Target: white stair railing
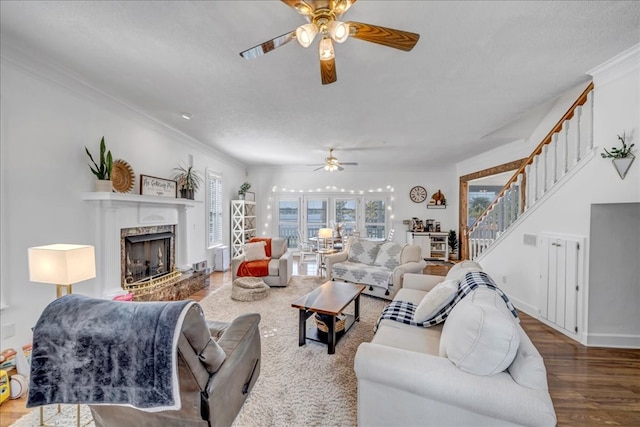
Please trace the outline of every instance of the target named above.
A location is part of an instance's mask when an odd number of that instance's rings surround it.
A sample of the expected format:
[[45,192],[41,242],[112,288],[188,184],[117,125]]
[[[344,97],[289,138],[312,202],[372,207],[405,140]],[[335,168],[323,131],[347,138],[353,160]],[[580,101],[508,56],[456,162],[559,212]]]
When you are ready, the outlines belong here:
[[492,202],[468,230],[467,244],[469,259],[476,259],[528,209],[532,207],[540,198],[556,184],[593,149],[593,83],[591,83],[574,103],[571,107],[514,174]]

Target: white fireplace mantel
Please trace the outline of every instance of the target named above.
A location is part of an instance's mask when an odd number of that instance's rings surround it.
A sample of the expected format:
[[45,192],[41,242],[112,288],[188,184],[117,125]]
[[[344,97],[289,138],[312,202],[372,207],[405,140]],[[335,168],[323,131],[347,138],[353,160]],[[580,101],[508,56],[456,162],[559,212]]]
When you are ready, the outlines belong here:
[[203,205],[203,201],[185,199],[111,192],[92,192],[82,194],[82,199],[94,205],[96,254],[97,260],[99,283],[100,288],[95,291],[105,297],[111,297],[122,292],[120,269],[120,230],[124,228],[148,226],[153,225],[176,225],[176,267],[189,265],[188,247],[189,235],[189,228],[187,224],[187,210]]
[[105,192],[90,192],[83,194],[83,200],[88,201],[93,201],[110,202],[114,204],[124,204],[147,205],[171,207],[179,207],[190,208],[202,203],[203,202],[188,199],[174,198],[123,193]]

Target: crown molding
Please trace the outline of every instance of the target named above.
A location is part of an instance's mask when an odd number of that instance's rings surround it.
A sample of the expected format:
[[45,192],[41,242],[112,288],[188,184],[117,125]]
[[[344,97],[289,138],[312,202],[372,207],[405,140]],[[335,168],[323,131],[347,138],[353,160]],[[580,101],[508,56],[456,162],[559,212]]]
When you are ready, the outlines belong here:
[[19,69],[46,83],[54,85],[70,93],[114,111],[130,119],[136,120],[142,124],[155,130],[168,134],[176,139],[180,143],[191,149],[197,149],[218,159],[244,169],[247,165],[232,157],[147,114],[136,107],[120,99],[115,97],[83,80],[82,77],[72,71],[43,60],[2,41],[0,51],[0,59],[3,63]]
[[593,76],[594,85],[596,86],[608,83],[621,77],[626,74],[634,71],[639,72],[640,68],[640,44],[637,44],[617,55],[600,65],[588,71],[587,74]]

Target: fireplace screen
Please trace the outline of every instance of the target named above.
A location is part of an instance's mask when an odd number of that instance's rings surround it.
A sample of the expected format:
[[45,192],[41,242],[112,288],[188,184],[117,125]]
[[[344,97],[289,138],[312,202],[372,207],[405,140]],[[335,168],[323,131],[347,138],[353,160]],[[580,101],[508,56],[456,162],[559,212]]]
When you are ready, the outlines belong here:
[[124,281],[128,284],[134,283],[158,277],[168,273],[172,271],[172,259],[171,255],[173,235],[173,232],[160,232],[162,233],[143,234],[128,236],[124,238],[125,259],[124,262]]

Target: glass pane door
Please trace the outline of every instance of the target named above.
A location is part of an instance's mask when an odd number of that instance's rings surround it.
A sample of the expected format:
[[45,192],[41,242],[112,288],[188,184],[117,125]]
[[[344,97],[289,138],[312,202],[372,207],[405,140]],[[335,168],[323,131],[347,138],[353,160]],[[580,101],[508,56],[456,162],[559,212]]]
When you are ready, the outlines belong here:
[[299,229],[299,201],[297,198],[293,199],[285,199],[283,198],[278,200],[278,236],[286,240],[289,248],[294,248],[298,246],[298,242],[297,233]]
[[365,227],[368,238],[381,239],[385,239],[386,237],[385,227],[386,223],[386,204],[385,200],[365,200],[365,207],[364,211],[365,221]]
[[318,230],[321,228],[328,228],[328,198],[306,198],[306,237],[307,239],[318,236]]
[[335,200],[335,221],[341,228],[341,237],[353,235],[353,233],[357,228],[357,199],[353,198],[349,199],[341,199],[339,198]]

